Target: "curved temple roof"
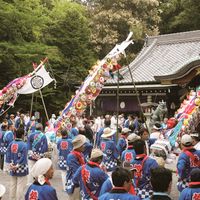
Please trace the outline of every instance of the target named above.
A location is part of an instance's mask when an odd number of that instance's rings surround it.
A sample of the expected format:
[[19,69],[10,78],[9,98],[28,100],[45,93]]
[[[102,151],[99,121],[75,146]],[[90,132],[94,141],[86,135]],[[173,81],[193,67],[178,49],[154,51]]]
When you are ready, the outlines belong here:
[[[147,41],[144,45],[141,51],[135,59],[130,63],[130,67],[135,83],[140,84],[155,83],[159,83],[163,79],[167,79],[169,80],[175,78],[180,77],[196,68],[198,66],[200,66],[200,30],[195,31],[185,32],[163,35],[148,37]],[[124,79],[120,81],[120,85],[124,84],[126,85],[132,83],[130,74],[127,68],[121,71],[122,76],[123,74]],[[116,80],[110,79],[106,85],[114,85],[118,82]]]

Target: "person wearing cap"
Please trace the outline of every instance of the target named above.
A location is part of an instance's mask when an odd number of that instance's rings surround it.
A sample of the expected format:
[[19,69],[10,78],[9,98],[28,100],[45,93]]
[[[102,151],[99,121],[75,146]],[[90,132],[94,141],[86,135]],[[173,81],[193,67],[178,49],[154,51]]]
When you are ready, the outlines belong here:
[[162,125],[158,122],[156,122],[153,127],[152,132],[150,135],[150,138],[153,139],[164,139],[164,137],[162,133]]
[[50,184],[49,180],[52,179],[54,172],[52,161],[48,158],[41,158],[36,162],[30,172],[34,178],[34,180],[33,184],[30,185],[25,195],[25,200],[33,200],[31,199],[38,200],[58,200],[57,196],[56,191]]
[[101,168],[100,165],[102,161],[103,157],[103,152],[99,149],[93,149],[91,153],[91,155],[90,159],[87,164],[86,164],[82,166],[78,169],[73,177],[73,182],[75,186],[80,186],[80,192],[83,199],[90,199],[97,200],[99,196],[100,190],[103,183],[107,180],[108,176]]
[[59,168],[61,171],[61,176],[63,185],[63,189],[65,192],[66,176],[66,169],[67,165],[66,162],[68,154],[70,153],[73,148],[72,141],[68,136],[68,131],[66,129],[62,129],[61,132],[61,134],[62,138],[58,140],[57,144],[58,154],[58,164]]
[[128,141],[127,138],[129,134],[131,131],[129,128],[123,128],[121,132],[121,135],[119,141],[118,139],[117,147],[119,155],[121,156],[122,152],[126,149],[127,149],[128,145]]
[[11,177],[10,180],[10,199],[15,200],[19,200],[23,199],[23,193],[27,183],[28,168],[27,157],[27,144],[23,141],[24,133],[24,128],[20,128],[16,130],[16,136],[15,140],[10,143],[8,147],[6,157],[6,161],[8,164]]
[[191,170],[195,168],[199,168],[200,166],[200,151],[195,149],[192,144],[193,142],[192,138],[190,135],[186,134],[182,136],[181,141],[181,147],[182,151],[179,156],[179,158],[177,164],[177,170],[179,177],[179,179],[177,185],[179,191],[181,192],[184,188],[188,187],[188,182],[189,184]]
[[85,163],[85,161],[84,156],[82,152],[84,151],[84,146],[86,142],[86,137],[83,135],[77,135],[72,141],[73,146],[73,150],[68,154],[66,164],[67,162],[67,166],[66,185],[66,191],[68,194],[69,199],[72,200],[80,199],[80,193],[79,188],[75,188],[72,180],[74,175],[80,166],[84,165]]
[[4,185],[0,184],[0,200],[1,200],[4,195],[6,191],[6,189]]
[[99,200],[117,200],[121,199],[132,200],[139,200],[140,198],[134,195],[127,193],[129,192],[132,185],[132,183],[131,174],[129,170],[119,167],[118,167],[113,171],[112,176],[112,182],[114,186],[110,192],[105,193],[99,197]]
[[[28,137],[27,145],[28,147],[28,162],[29,170],[31,170],[31,169],[37,160],[44,157],[46,152],[48,152],[48,144],[47,139],[44,133],[43,132],[43,125],[39,123],[36,125],[36,129],[35,132],[31,133]],[[30,173],[28,177],[28,183],[32,183],[33,178]]]
[[109,128],[105,128],[101,137],[100,149],[101,149],[104,155],[103,158],[103,162],[102,162],[108,172],[112,172],[117,166],[117,162],[119,155],[117,148],[114,141],[112,140],[112,136],[116,133]]
[[184,189],[181,193],[179,199],[180,200],[199,200],[200,198],[200,168],[196,168],[191,171],[191,179],[189,183],[189,187]]
[[140,139],[140,138],[137,134],[133,133],[131,134],[127,137],[128,143],[128,148],[122,152],[122,156],[121,158],[122,164],[123,166],[124,162],[132,163],[134,161],[136,154],[133,148],[133,142],[138,139]]
[[193,145],[196,150],[200,150],[200,133],[198,132],[194,132],[189,135],[192,137],[193,141]]
[[158,163],[155,160],[148,156],[146,154],[145,142],[143,140],[139,139],[133,142],[133,147],[135,151],[136,155],[136,156],[132,163],[134,172],[134,184],[136,188],[137,195],[142,199],[150,197],[152,194],[153,193],[151,184],[150,183],[150,170],[154,168],[158,167]]

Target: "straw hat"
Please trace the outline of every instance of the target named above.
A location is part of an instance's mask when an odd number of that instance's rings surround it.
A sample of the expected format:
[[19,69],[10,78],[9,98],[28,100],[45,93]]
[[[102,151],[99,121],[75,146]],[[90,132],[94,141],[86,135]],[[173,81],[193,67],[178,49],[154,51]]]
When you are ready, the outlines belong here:
[[5,186],[1,184],[0,185],[0,198],[5,194],[6,190]]
[[92,149],[91,156],[90,158],[93,159],[93,158],[97,158],[103,156],[103,152],[99,149],[95,148],[96,149]]
[[108,127],[106,128],[105,128],[101,137],[103,138],[107,138],[115,134],[115,131],[114,131]]
[[86,137],[83,135],[78,135],[73,139],[72,143],[73,145],[73,149],[77,149],[84,145],[86,142]]

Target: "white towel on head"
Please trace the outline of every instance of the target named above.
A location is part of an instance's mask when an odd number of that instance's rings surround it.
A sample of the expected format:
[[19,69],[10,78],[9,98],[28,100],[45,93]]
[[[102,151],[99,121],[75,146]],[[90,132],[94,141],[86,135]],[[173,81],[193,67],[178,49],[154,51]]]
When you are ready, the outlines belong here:
[[35,178],[39,177],[41,175],[47,174],[46,173],[50,168],[52,165],[52,161],[48,158],[42,158],[38,160],[34,165],[30,173],[31,173],[31,175]]

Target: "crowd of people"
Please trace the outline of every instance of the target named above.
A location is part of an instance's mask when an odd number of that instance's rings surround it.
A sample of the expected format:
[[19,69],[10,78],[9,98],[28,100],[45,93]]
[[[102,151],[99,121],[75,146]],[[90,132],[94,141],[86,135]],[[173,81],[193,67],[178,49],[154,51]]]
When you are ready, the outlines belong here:
[[[70,118],[72,126],[70,131],[63,126],[55,132],[57,121],[56,117],[53,113],[45,128],[38,120],[35,116],[30,117],[29,114],[18,113],[7,115],[2,121],[0,125],[0,168],[6,173],[10,174],[10,199],[15,200],[54,200],[58,199],[56,191],[50,184],[50,180],[53,176],[55,162],[59,169],[62,182],[60,186],[66,193],[66,199],[75,200],[98,200],[120,199],[135,200],[143,199],[160,200],[171,200],[170,193],[172,185],[172,171],[166,168],[164,164],[173,162],[178,155],[177,167],[178,181],[177,188],[180,193],[179,200],[196,200],[200,199],[200,133],[198,129],[194,132],[185,134],[178,137],[175,146],[171,146],[168,138],[171,133],[169,130],[176,124],[175,119],[166,119],[161,122],[156,122],[150,131],[146,126],[136,115],[129,115],[126,119],[124,114],[120,114],[118,117],[109,115],[93,118],[87,118],[84,115],[80,117],[73,116]],[[5,193],[6,189],[3,185],[0,185],[0,198]]]

